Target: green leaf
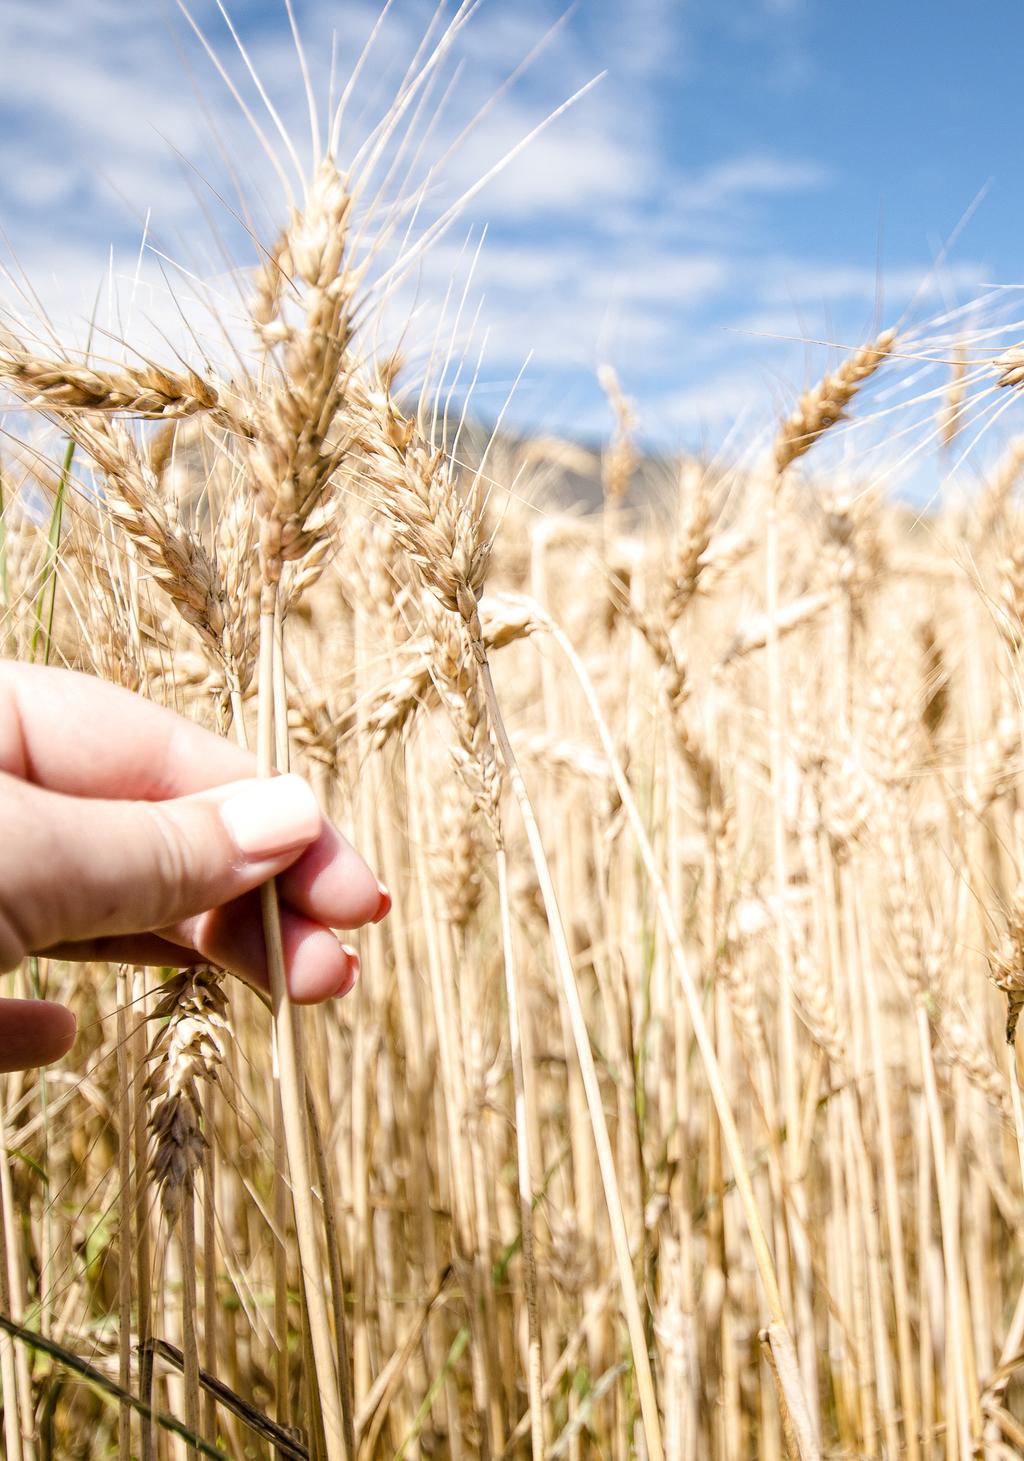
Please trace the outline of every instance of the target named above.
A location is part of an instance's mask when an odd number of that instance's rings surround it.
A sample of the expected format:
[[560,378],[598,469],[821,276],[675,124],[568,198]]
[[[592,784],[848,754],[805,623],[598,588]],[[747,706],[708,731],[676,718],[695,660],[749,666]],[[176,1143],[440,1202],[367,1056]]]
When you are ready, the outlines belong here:
[[57,586],[57,567],[64,502],[76,446],[74,439],[69,437],[66,447],[49,527],[46,557],[41,585],[36,605],[35,622],[31,645],[31,660],[35,662],[41,636],[43,640],[43,663],[48,664],[50,659]]

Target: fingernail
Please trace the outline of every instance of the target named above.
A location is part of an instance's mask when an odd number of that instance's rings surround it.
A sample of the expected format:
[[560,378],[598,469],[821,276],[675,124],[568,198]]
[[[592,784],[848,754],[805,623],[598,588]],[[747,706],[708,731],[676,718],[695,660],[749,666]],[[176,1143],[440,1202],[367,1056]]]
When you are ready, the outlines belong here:
[[348,994],[358,980],[361,968],[361,962],[358,952],[350,945],[342,944],[341,948],[346,956],[348,967],[344,978],[336,990],[333,997],[340,998]]
[[272,858],[294,850],[315,840],[322,826],[321,812],[312,789],[300,776],[283,775],[279,777],[252,780],[230,795],[219,807],[220,815],[229,833],[243,854],[251,860]]
[[387,888],[382,884],[378,882],[379,897],[379,901],[376,913],[370,921],[375,924],[378,923],[385,918],[390,911],[392,906],[392,898]]

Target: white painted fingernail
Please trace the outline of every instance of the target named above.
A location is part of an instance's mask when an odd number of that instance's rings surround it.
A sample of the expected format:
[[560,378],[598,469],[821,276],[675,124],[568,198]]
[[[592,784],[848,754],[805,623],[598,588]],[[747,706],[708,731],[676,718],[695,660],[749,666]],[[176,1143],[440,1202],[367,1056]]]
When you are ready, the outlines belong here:
[[348,967],[346,974],[335,992],[334,998],[341,998],[348,994],[357,982],[360,974],[361,966],[360,956],[355,948],[347,944],[341,944],[342,949],[346,956]]
[[311,843],[319,834],[322,824],[321,812],[313,791],[301,777],[289,774],[271,778],[253,780],[240,786],[219,807],[220,816],[230,835],[247,859],[255,861],[276,857]]

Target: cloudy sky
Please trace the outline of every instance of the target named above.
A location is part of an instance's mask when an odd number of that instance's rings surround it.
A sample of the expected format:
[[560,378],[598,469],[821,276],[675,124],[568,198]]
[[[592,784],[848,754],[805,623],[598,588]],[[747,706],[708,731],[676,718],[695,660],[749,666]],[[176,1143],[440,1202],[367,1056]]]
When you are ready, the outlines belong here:
[[[417,305],[409,347],[429,348],[447,291],[450,323],[469,279],[460,329],[484,349],[475,396],[482,414],[494,416],[525,361],[509,418],[526,428],[595,437],[609,419],[594,373],[603,360],[614,364],[651,440],[676,445],[713,442],[784,403],[829,357],[801,340],[853,345],[906,308],[918,322],[964,305],[986,284],[1020,279],[1022,163],[1011,101],[1017,92],[1024,12],[1008,0],[976,7],[939,0],[864,1],[856,6],[809,0],[584,0],[566,15],[559,0],[483,0],[408,111],[410,141],[382,152],[425,186],[409,239],[416,238],[578,90],[601,78],[474,196],[426,254],[404,271],[401,306]],[[3,302],[26,311],[29,284],[54,320],[83,322],[96,307],[101,335],[167,336],[177,345],[200,296],[226,321],[237,315],[237,269],[256,257],[246,227],[269,243],[286,210],[283,186],[237,100],[172,0],[5,0],[0,10],[0,222],[12,271]],[[235,0],[229,13],[302,163],[309,154],[308,108],[283,0]],[[340,152],[350,158],[382,118],[435,11],[420,0],[394,0],[345,113]],[[377,14],[376,0],[294,0],[321,116],[345,83]],[[191,0],[190,11],[288,175],[285,148],[213,0]],[[396,196],[398,171],[380,179],[386,200]]]

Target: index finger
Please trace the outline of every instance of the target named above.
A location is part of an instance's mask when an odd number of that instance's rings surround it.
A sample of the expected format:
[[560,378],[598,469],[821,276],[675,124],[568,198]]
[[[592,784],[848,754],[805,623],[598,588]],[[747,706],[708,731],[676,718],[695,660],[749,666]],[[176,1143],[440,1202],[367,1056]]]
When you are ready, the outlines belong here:
[[7,661],[0,663],[0,770],[43,787],[72,796],[156,801],[173,798],[256,775],[255,757],[173,712],[97,678],[67,670]]

